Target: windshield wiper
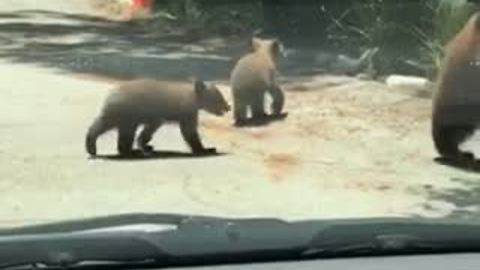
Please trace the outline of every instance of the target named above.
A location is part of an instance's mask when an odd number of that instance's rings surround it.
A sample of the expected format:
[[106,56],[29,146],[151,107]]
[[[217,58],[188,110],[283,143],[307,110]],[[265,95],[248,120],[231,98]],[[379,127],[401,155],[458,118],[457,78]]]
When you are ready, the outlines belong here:
[[[480,252],[480,223],[465,223],[436,219],[432,220],[412,219],[370,219],[288,222],[272,219],[226,219],[210,217],[165,215],[125,215],[119,216],[20,228],[0,231],[0,267],[41,265],[45,267],[79,268],[93,266],[138,266],[152,266],[156,267],[257,262],[359,256],[400,255],[426,253],[465,252]],[[148,225],[144,231],[139,224]]]

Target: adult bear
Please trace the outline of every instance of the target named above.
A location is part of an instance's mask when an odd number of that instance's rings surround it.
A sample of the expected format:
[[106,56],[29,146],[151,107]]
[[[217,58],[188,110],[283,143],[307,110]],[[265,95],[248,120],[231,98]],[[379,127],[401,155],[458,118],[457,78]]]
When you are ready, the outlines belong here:
[[470,137],[480,122],[480,12],[476,12],[468,21],[447,46],[437,82],[437,88],[433,98],[432,121],[432,135],[435,147],[442,158],[453,161],[473,161],[475,158],[472,152],[463,152],[459,149],[459,145]]

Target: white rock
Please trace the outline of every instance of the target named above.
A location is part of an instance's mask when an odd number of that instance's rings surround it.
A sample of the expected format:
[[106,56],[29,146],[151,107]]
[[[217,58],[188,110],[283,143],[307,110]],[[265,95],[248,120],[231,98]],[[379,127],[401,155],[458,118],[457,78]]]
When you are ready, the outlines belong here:
[[429,87],[431,83],[428,79],[421,77],[414,76],[396,75],[391,75],[386,78],[386,83],[388,87],[400,88],[417,89],[425,89]]

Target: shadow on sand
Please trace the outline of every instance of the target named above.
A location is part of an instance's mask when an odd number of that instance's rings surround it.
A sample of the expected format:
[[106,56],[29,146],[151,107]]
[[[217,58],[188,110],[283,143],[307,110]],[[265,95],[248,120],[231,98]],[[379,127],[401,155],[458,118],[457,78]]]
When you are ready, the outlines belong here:
[[441,165],[447,166],[460,170],[467,172],[471,172],[480,173],[480,161],[476,160],[468,159],[463,160],[459,159],[454,159],[456,160],[440,157],[434,159],[435,162]]
[[235,127],[252,127],[265,126],[278,121],[282,121],[286,119],[288,115],[288,113],[283,113],[279,115],[270,115],[262,118],[254,119],[249,119],[238,123],[234,123]]
[[121,155],[115,154],[103,155],[99,155],[91,159],[95,160],[96,159],[114,161],[143,161],[165,159],[186,159],[205,158],[209,158],[223,156],[228,154],[226,153],[218,152],[214,153],[202,154],[195,154],[187,152],[173,151],[154,151],[148,154],[145,154],[139,150],[135,150],[131,155]]
[[[17,18],[21,20],[4,23],[0,24],[0,57],[13,62],[38,64],[45,67],[54,68],[62,72],[92,74],[123,80],[139,77],[185,79],[194,76],[200,77],[206,80],[215,80],[227,78],[233,65],[231,48],[221,42],[215,45],[202,45],[201,41],[189,40],[188,34],[178,27],[171,26],[154,21],[136,22],[114,22],[91,16],[65,14],[61,13],[40,11],[24,11],[13,13],[0,13],[0,18]],[[52,19],[61,19],[61,21],[51,20],[39,23],[33,18],[38,15]],[[66,23],[62,20],[68,20],[74,23]],[[208,35],[202,39],[209,39]]]
[[427,197],[430,202],[453,204],[454,210],[447,216],[450,218],[470,220],[474,219],[479,220],[480,218],[480,176],[478,179],[472,178],[467,179],[461,178],[453,178],[452,182],[458,184],[458,187],[446,188],[431,188],[427,193]]
[[[91,74],[119,80],[127,80],[140,77],[163,79],[188,79],[193,76],[208,80],[227,80],[235,63],[248,49],[248,40],[250,33],[233,36],[223,37],[204,29],[197,33],[180,24],[158,19],[135,22],[117,22],[93,16],[33,10],[8,13],[0,13],[0,19],[11,20],[0,24],[0,59],[21,63],[31,63],[69,73]],[[317,74],[315,61],[313,61],[316,50],[309,50],[301,56],[291,56],[281,59],[280,68],[286,74]],[[282,40],[285,44],[290,43],[294,46],[291,40]]]

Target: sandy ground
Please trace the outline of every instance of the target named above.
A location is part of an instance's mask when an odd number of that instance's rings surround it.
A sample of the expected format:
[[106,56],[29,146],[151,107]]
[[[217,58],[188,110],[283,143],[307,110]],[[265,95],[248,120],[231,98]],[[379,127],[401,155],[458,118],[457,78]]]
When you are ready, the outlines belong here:
[[8,12],[28,10],[44,10],[56,12],[69,13],[77,13],[90,14],[93,12],[91,2],[91,0],[67,0],[69,1],[61,0],[2,0],[0,4],[0,12]]
[[[63,63],[84,60],[74,53],[84,52],[84,46],[60,56],[59,39],[74,47],[70,30],[67,39],[57,36],[40,37],[39,28],[35,28],[36,36],[21,35],[32,43],[42,41],[42,46],[25,51],[26,44],[1,43],[1,52],[29,57],[29,64],[4,56],[0,63],[0,206],[0,224],[8,225],[131,212],[156,212],[202,214],[241,217],[276,217],[288,219],[407,216],[475,218],[480,216],[480,184],[477,174],[437,164],[429,130],[430,100],[409,89],[391,89],[379,82],[358,80],[346,77],[320,75],[307,78],[284,77],[289,116],[286,120],[261,127],[237,129],[232,126],[231,114],[221,119],[202,112],[201,133],[207,145],[216,146],[224,155],[199,158],[190,157],[176,126],[166,126],[157,133],[153,142],[157,149],[175,151],[168,156],[145,159],[120,160],[113,157],[89,161],[83,147],[85,131],[98,111],[106,91],[118,82],[112,77],[79,74],[76,70],[65,70]],[[153,62],[152,58],[129,58],[129,70],[153,73],[177,68],[155,52],[159,62]],[[125,72],[124,55],[99,55],[92,58],[103,66],[109,62],[108,70]],[[116,134],[111,132],[98,141],[100,153],[114,154]],[[0,37],[6,39],[13,34],[7,30],[9,21],[5,18],[6,28],[0,28]],[[187,68],[212,74],[201,65],[190,62]],[[230,97],[228,84],[220,79],[219,85],[226,96]],[[54,68],[34,63],[46,60],[55,64]],[[478,154],[478,145],[475,139],[465,147],[473,147]],[[2,1],[0,7],[3,12],[5,3],[15,1]]]
[[[318,78],[318,82],[332,82],[299,92],[293,86],[287,95],[290,118],[264,127],[238,129],[231,127],[231,117],[217,118],[203,113],[201,130],[206,144],[218,147],[226,155],[204,158],[177,157],[142,160],[88,160],[83,148],[83,142],[86,129],[97,112],[106,90],[112,88],[112,83],[93,80],[79,79],[30,66],[2,63],[0,69],[2,77],[0,105],[3,111],[0,117],[0,169],[2,177],[0,184],[0,215],[3,222],[31,222],[130,212],[158,212],[207,214],[227,216],[265,216],[291,219],[349,217],[394,216],[444,216],[457,209],[455,203],[429,197],[432,190],[462,188],[462,184],[454,179],[472,179],[475,175],[439,165],[431,161],[434,154],[428,134],[429,99],[411,98],[408,94],[386,89],[382,84],[335,77]],[[188,152],[180,138],[177,127],[164,127],[157,135],[154,142],[157,149]],[[114,153],[115,133],[110,133],[99,140],[99,152]]]

